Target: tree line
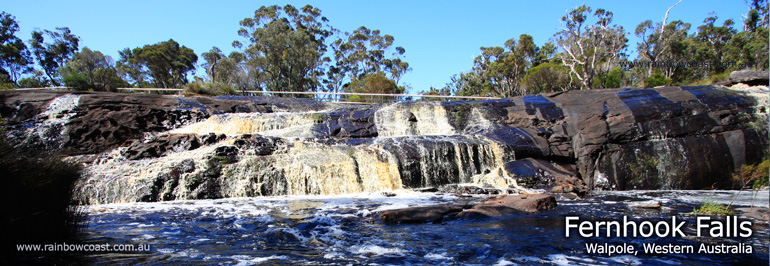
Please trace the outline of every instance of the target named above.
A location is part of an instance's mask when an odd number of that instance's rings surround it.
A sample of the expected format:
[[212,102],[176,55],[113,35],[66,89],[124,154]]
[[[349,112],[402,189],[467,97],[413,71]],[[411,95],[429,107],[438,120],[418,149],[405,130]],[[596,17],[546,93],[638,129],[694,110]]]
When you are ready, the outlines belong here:
[[[309,5],[299,8],[289,5],[281,7],[273,5],[260,7],[253,16],[242,20],[237,34],[243,39],[231,43],[236,50],[226,55],[216,46],[198,56],[192,49],[172,40],[121,50],[117,62],[103,53],[84,47],[80,50],[80,39],[65,26],[54,30],[33,30],[31,39],[25,43],[15,34],[20,30],[14,16],[5,12],[0,13],[0,60],[0,83],[4,88],[63,86],[84,90],[112,91],[120,87],[188,88],[191,92],[205,94],[235,94],[238,90],[355,92],[402,93],[406,90],[399,79],[412,68],[403,58],[406,49],[395,45],[395,37],[363,26],[351,32],[343,32],[331,26],[319,9]],[[201,58],[201,66],[207,75],[203,78],[195,76],[193,81],[187,79],[196,69]]]
[[[0,88],[64,86],[82,90],[111,91],[121,87],[187,88],[188,92],[200,94],[235,94],[239,90],[262,90],[267,91],[403,93],[408,86],[400,82],[403,75],[412,69],[404,59],[405,49],[396,45],[394,36],[362,26],[350,32],[343,32],[333,27],[319,9],[309,5],[300,8],[276,5],[259,7],[252,16],[239,21],[238,40],[233,42],[234,51],[226,55],[216,46],[198,56],[193,50],[172,40],[120,50],[118,61],[86,47],[80,48],[80,39],[65,26],[54,30],[34,30],[26,43],[16,36],[19,27],[14,17],[6,12],[0,13]],[[647,20],[637,25],[633,33],[638,37],[636,58],[629,58],[628,32],[621,26],[613,23],[614,15],[611,11],[583,5],[568,12],[561,18],[561,27],[543,46],[538,46],[531,35],[525,34],[510,39],[501,46],[481,47],[481,54],[475,58],[471,69],[453,76],[445,86],[420,92],[429,95],[489,96],[504,97],[564,90],[706,84],[725,79],[730,70],[745,68],[768,70],[768,0],[752,0],[741,31],[736,30],[734,21],[729,19],[717,26],[718,15],[711,12],[691,34],[691,24],[679,20],[668,22],[668,14],[678,3],[668,8],[662,21]],[[198,67],[203,69],[205,76],[187,80]]]
[[679,20],[667,22],[669,13],[679,2],[668,8],[662,21],[645,20],[638,25],[633,32],[640,40],[636,45],[637,58],[628,58],[628,33],[623,27],[612,23],[615,14],[605,9],[596,9],[583,5],[568,12],[561,19],[561,27],[548,42],[538,48],[531,35],[524,34],[506,41],[503,47],[480,47],[481,55],[477,56],[471,69],[451,77],[451,81],[441,88],[431,88],[422,94],[505,97],[567,90],[630,87],[653,87],[663,85],[703,85],[725,80],[732,70],[749,68],[768,70],[768,0],[753,0],[740,32],[734,28],[735,22],[729,19],[717,26],[718,17],[712,11],[692,33],[688,33],[693,25]]

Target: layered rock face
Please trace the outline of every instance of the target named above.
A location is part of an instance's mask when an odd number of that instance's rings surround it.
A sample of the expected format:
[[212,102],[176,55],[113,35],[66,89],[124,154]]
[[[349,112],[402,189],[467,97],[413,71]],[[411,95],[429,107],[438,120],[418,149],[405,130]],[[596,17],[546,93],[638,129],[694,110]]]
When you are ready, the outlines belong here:
[[496,100],[452,102],[409,102],[380,105],[336,105],[296,99],[232,96],[215,98],[105,93],[73,93],[37,91],[0,93],[0,113],[6,120],[6,135],[13,143],[34,149],[64,153],[86,164],[86,172],[78,188],[86,203],[123,202],[274,195],[332,194],[442,186],[447,184],[468,183],[494,187],[528,186],[551,189],[556,192],[584,192],[591,189],[697,189],[729,186],[732,171],[741,165],[754,163],[767,153],[767,108],[744,93],[713,86],[579,91],[534,95]]

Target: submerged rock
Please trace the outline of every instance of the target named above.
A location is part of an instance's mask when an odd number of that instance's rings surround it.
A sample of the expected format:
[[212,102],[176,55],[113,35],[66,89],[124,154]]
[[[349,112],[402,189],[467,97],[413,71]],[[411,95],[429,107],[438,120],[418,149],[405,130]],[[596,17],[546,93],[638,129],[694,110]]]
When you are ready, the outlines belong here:
[[412,223],[431,223],[440,222],[449,217],[447,216],[463,211],[463,208],[459,206],[430,206],[426,207],[416,207],[384,211],[378,214],[377,217],[387,224]]
[[534,213],[549,210],[555,208],[557,204],[555,197],[547,194],[523,194],[519,195],[506,195],[489,197],[482,202],[457,214],[458,218],[475,218],[496,217],[513,214],[521,212]]
[[480,203],[472,206],[427,206],[406,208],[384,211],[377,214],[376,217],[386,224],[415,223],[435,223],[458,218],[469,219],[497,217],[519,213],[532,213],[545,211],[555,208],[557,203],[555,197],[545,194],[523,194],[521,195],[505,195],[488,197]]

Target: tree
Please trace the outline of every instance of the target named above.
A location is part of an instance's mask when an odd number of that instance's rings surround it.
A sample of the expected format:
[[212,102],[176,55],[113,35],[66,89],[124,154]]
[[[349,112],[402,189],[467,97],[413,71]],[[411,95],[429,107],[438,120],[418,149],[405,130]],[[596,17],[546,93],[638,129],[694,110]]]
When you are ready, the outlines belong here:
[[[697,35],[695,37],[699,44],[696,54],[697,59],[703,62],[724,62],[726,50],[725,48],[736,32],[736,30],[732,28],[733,22],[731,19],[725,20],[722,26],[718,27],[714,25],[718,18],[715,13],[712,12],[704,21],[704,25],[699,26]],[[720,67],[714,67],[712,72],[720,72],[724,69]],[[704,74],[709,74],[707,70]]]
[[[72,56],[78,50],[78,46],[80,39],[78,36],[72,34],[69,28],[65,27],[61,27],[53,31],[46,30],[42,31],[36,30],[33,31],[31,40],[29,41],[34,55],[52,85],[59,86],[60,84],[58,79],[59,75],[58,71],[60,67],[64,65],[64,62]],[[50,38],[52,42],[48,43],[45,42],[46,36]]]
[[[188,83],[187,73],[194,70],[198,58],[192,49],[180,45],[172,39],[171,40],[130,50],[126,49],[120,52],[121,57],[119,66],[124,74],[125,73],[139,86],[145,85],[149,82],[152,86],[164,88],[177,88],[182,87]],[[149,81],[144,80],[149,76]]]
[[15,32],[19,31],[19,26],[14,16],[4,12],[0,12],[0,83],[9,82],[18,85],[18,81],[21,77],[21,75],[33,71],[29,65],[33,62],[29,51],[22,40],[15,36]]
[[339,75],[347,76],[350,80],[362,78],[363,76],[379,72],[385,72],[398,84],[401,77],[410,70],[409,64],[399,58],[406,52],[403,47],[395,47],[393,52],[390,50],[395,39],[392,35],[380,35],[380,30],[370,30],[362,25],[351,34],[345,33],[347,39],[337,39],[332,45],[333,51],[335,55],[336,64],[328,69],[327,74],[337,87],[343,82],[342,77],[336,77]]
[[749,6],[751,8],[744,22],[744,31],[753,32],[757,31],[758,28],[763,28],[767,29],[770,23],[768,4],[767,0],[752,0]]
[[[300,10],[288,4],[282,8],[275,5],[268,7],[260,7],[255,13],[254,18],[246,18],[240,22],[241,28],[237,33],[249,41],[243,53],[250,72],[259,72],[251,75],[259,78],[259,84],[258,88],[279,91],[313,91],[320,86],[319,77],[323,75],[322,66],[331,60],[322,56],[328,51],[324,40],[333,34],[333,29],[327,24],[328,19],[322,17],[319,9],[306,5]],[[243,47],[241,43],[236,41],[233,46],[237,48]]]
[[527,71],[523,80],[529,94],[533,94],[568,90],[578,86],[575,84],[570,83],[569,68],[557,63],[543,63],[531,68]]
[[33,70],[30,77],[21,78],[18,82],[18,86],[22,88],[42,88],[51,86],[50,82],[44,72],[40,70]]
[[125,80],[131,82],[133,87],[150,87],[150,77],[142,62],[139,61],[134,55],[133,51],[128,48],[119,51],[120,60],[116,62],[116,66],[121,77]]
[[766,0],[753,0],[750,6],[751,8],[744,23],[744,31],[738,33],[733,36],[727,46],[727,60],[733,62],[746,65],[755,64],[756,68],[766,70],[768,69],[768,32],[768,6]]
[[213,82],[217,81],[217,75],[216,71],[218,64],[222,59],[226,57],[218,47],[214,47],[208,52],[203,52],[202,56],[206,62],[202,65],[205,69],[209,80],[209,82]]
[[[372,74],[366,74],[362,77],[353,79],[346,88],[346,92],[365,93],[392,94],[404,94],[405,88],[403,87],[399,87],[393,79],[388,78],[384,72],[380,71]],[[347,98],[350,100],[358,100],[371,101],[388,100],[383,96],[362,97],[358,95],[354,95]]]
[[580,81],[581,89],[592,89],[595,76],[609,71],[613,63],[623,58],[627,41],[623,27],[612,24],[613,13],[603,9],[597,9],[593,14],[596,22],[592,24],[588,23],[592,8],[582,5],[561,18],[562,29],[552,37],[562,50],[559,56],[565,66],[569,67],[571,74]]
[[[644,21],[637,26],[634,32],[641,41],[637,43],[638,58],[646,60],[649,64],[645,77],[649,77],[652,76],[654,64],[664,57],[670,57],[671,51],[671,47],[670,42],[674,41],[678,34],[675,30],[676,28],[669,27],[667,24],[667,20],[671,10],[681,2],[681,0],[680,1],[668,8],[662,21],[654,25],[651,20]],[[683,34],[686,36],[686,29]]]
[[65,66],[61,68],[61,74],[63,82],[68,86],[81,90],[108,91],[115,91],[116,88],[128,86],[128,83],[121,78],[118,74],[114,62],[110,56],[104,56],[100,51],[93,51],[86,47],[79,52],[74,54],[71,59],[66,62]]

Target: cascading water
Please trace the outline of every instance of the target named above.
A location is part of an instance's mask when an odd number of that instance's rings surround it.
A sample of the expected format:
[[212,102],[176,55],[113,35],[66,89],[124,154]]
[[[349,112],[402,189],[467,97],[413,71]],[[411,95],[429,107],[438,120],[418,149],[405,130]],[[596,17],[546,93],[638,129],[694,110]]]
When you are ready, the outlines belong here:
[[[156,136],[189,135],[200,136],[225,134],[219,141],[192,150],[171,146],[169,154],[155,158],[132,160],[126,159],[124,148],[103,155],[90,166],[78,188],[87,203],[98,203],[175,200],[182,199],[242,197],[278,195],[328,195],[399,190],[405,188],[436,187],[447,184],[466,183],[507,188],[517,183],[500,168],[512,157],[501,144],[481,136],[457,135],[457,131],[450,125],[445,108],[439,104],[397,104],[382,107],[376,111],[373,120],[379,137],[358,143],[326,142],[318,140],[332,133],[325,122],[331,117],[330,111],[294,113],[248,113],[215,115],[201,122],[191,124]],[[268,153],[255,152],[248,147],[237,148],[235,144],[244,136],[278,137],[281,143]],[[479,128],[490,124],[477,113],[471,121]],[[145,142],[158,141],[150,137]]]

